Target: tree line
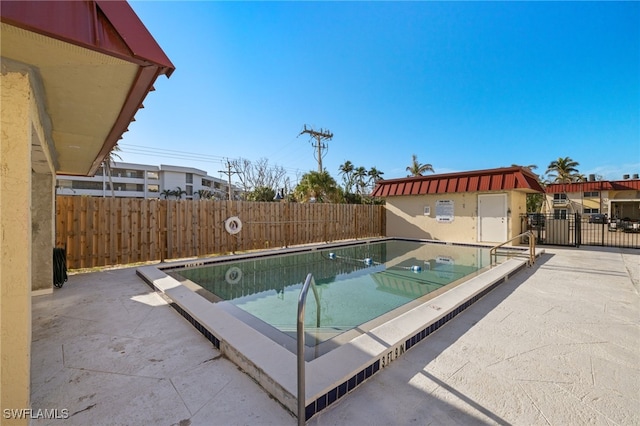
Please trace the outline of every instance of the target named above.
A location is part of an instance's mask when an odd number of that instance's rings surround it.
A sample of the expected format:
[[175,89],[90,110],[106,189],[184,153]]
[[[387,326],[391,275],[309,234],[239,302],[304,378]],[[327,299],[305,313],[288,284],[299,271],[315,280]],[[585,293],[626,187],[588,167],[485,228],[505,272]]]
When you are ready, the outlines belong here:
[[[370,195],[378,181],[383,179],[383,172],[374,166],[369,168],[362,166],[357,166],[349,160],[339,166],[338,173],[342,179],[342,185],[338,184],[336,180],[326,169],[321,172],[315,171],[310,171],[302,175],[296,185],[292,185],[290,180],[284,168],[277,166],[273,167],[269,165],[268,159],[263,158],[255,162],[245,159],[234,160],[230,162],[230,168],[233,174],[237,177],[242,194],[242,199],[253,201],[275,201],[284,200],[292,202],[314,202],[364,204],[381,204],[383,200],[374,198]],[[410,176],[420,176],[427,172],[434,172],[433,165],[420,163],[417,159],[417,155],[413,154],[411,163],[406,169]],[[226,196],[220,192],[201,190],[197,194],[200,199],[222,199]],[[181,198],[185,191],[180,188],[173,190],[163,190],[161,194],[164,198]]]
[[[239,180],[243,199],[250,201],[275,201],[284,200],[292,202],[318,202],[364,204],[379,204],[385,202],[370,195],[378,181],[383,180],[383,172],[375,167],[368,168],[361,166],[357,166],[349,159],[339,166],[338,173],[342,179],[342,187],[326,169],[321,172],[310,171],[302,175],[298,183],[294,186],[283,167],[269,165],[268,159],[262,158],[255,162],[245,159],[238,159],[230,162],[230,168]],[[543,175],[537,175],[539,183],[543,186],[554,183],[566,183],[586,181],[587,177],[578,170],[579,163],[568,156],[551,161]],[[410,164],[406,167],[407,177],[423,176],[427,172],[436,172],[430,163],[420,163],[416,154],[413,154]],[[199,199],[224,199],[228,196],[221,191],[201,189],[196,193]],[[527,211],[533,212],[538,211],[543,201],[543,194],[530,194],[527,203]],[[116,144],[103,163],[111,183],[111,166],[116,158],[120,158],[118,154],[120,148]],[[164,198],[181,198],[187,192],[178,187],[174,190],[164,189],[160,195]],[[523,166],[512,164],[512,166],[525,167],[532,171],[538,168],[535,164]],[[602,175],[596,175],[596,180],[603,180]]]

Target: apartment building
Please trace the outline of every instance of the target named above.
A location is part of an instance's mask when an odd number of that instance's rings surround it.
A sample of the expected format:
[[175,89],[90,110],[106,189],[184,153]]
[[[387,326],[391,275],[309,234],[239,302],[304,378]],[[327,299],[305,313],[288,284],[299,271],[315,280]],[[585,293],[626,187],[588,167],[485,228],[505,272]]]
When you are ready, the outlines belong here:
[[640,220],[640,179],[637,173],[633,175],[624,175],[623,180],[611,181],[597,181],[590,176],[590,180],[586,182],[577,182],[558,184],[550,184],[545,188],[546,198],[543,209],[546,213],[553,214],[555,218],[561,219],[566,218],[568,214],[579,213],[584,215],[605,214],[610,218],[627,218],[634,220]]
[[[151,165],[116,162],[111,166],[111,182],[113,182],[113,193],[110,184],[110,180],[107,170],[101,166],[93,177],[62,175],[57,175],[56,195],[74,195],[104,197],[114,196],[119,197],[146,198],[171,198],[194,199],[205,198],[228,199],[229,193],[229,183],[219,178],[209,176],[206,171],[194,168],[170,165]],[[239,199],[241,194],[240,189],[232,185],[231,192],[233,199]]]

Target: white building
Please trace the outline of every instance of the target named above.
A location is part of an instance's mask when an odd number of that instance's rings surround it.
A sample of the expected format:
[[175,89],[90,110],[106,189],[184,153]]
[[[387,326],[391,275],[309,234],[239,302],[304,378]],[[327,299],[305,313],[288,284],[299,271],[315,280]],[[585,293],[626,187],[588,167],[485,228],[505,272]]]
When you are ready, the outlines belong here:
[[[118,162],[113,164],[111,168],[111,180],[113,184],[113,194],[117,197],[148,198],[179,198],[194,199],[205,198],[228,199],[229,189],[229,183],[219,178],[208,176],[206,171],[194,168],[168,165],[159,166]],[[57,175],[56,195],[76,195],[106,197],[112,196],[108,174],[102,166],[93,177],[65,175]],[[240,198],[241,190],[232,184],[232,195],[235,200]]]

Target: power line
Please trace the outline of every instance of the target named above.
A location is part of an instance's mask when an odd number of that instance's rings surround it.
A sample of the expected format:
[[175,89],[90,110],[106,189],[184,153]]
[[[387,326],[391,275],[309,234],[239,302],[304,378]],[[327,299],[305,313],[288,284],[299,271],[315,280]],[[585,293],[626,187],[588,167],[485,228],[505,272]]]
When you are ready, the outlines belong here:
[[[218,163],[223,164],[230,161],[228,157],[219,156],[208,154],[188,152],[180,150],[175,150],[141,145],[137,145],[126,143],[120,143],[121,153],[126,154],[150,156],[183,160],[205,163]],[[297,180],[299,175],[304,172],[298,168],[280,166],[276,164],[270,169],[280,168],[285,170]],[[242,161],[243,157],[238,157],[232,161]]]
[[299,148],[300,146],[297,141],[297,138],[292,137],[282,146],[278,149],[274,149],[273,158],[274,162],[278,163],[291,162],[299,162],[303,154]]
[[[215,156],[211,155],[172,150],[164,149],[161,148],[141,147],[131,145],[125,146],[122,144],[122,152],[127,153],[143,155],[153,155],[159,157],[184,159],[203,162],[217,162],[224,164],[230,157]],[[302,172],[299,168],[286,167],[277,165],[273,167],[279,167],[294,172]],[[243,157],[238,157],[231,160],[243,161]]]
[[124,147],[128,151],[140,153],[144,154],[151,153],[157,154],[158,153],[163,153],[182,158],[187,158],[192,157],[198,160],[209,160],[209,161],[213,160],[222,162],[226,157],[221,156],[217,156],[208,154],[187,152],[182,150],[175,150],[152,147],[139,145],[135,145],[122,143],[118,145],[125,151]]

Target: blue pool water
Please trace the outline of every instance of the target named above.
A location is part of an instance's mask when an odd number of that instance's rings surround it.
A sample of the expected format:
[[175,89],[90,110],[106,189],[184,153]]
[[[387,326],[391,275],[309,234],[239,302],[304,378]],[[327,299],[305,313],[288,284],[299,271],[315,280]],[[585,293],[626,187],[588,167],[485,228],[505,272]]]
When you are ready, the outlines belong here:
[[[319,344],[349,330],[360,328],[375,320],[394,313],[401,307],[409,307],[464,281],[489,265],[489,254],[487,248],[397,240],[313,250],[300,253],[256,258],[172,271],[174,277],[191,281],[206,291],[206,297],[234,314],[252,326],[273,329],[295,338],[298,300],[300,290],[308,273],[313,273],[317,291],[308,291],[305,326],[310,338],[306,339],[309,345]],[[317,305],[321,309],[318,317]]]

